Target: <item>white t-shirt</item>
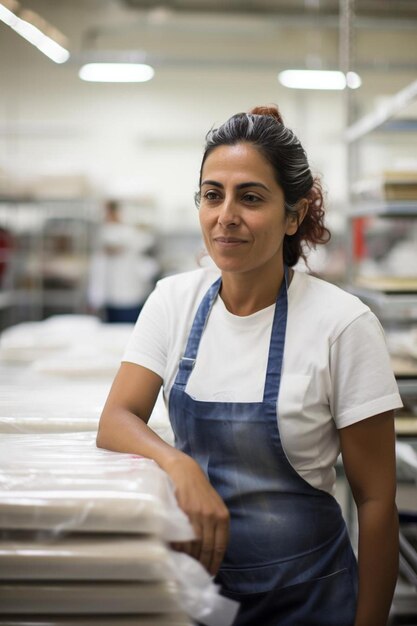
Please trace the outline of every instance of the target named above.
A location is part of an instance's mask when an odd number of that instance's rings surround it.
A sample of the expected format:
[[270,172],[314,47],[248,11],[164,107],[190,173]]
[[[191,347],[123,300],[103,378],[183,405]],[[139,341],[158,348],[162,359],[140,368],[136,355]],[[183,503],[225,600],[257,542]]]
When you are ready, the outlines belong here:
[[158,268],[155,260],[144,253],[152,242],[152,235],[140,231],[131,225],[117,222],[109,222],[102,225],[98,234],[97,249],[92,259],[90,271],[89,300],[94,307],[98,308],[104,305],[116,307],[132,307],[137,306],[143,302],[149,294],[154,284],[153,279],[158,272]]
[[[380,323],[374,315],[359,299],[331,284],[296,270],[288,290],[288,316],[281,383],[278,401],[278,421],[283,447],[292,465],[303,478],[313,486],[333,494],[335,483],[335,463],[340,450],[337,430],[374,415],[402,406]],[[246,317],[230,314],[219,296],[214,304],[201,340],[196,362],[185,391],[196,400],[230,402],[262,402],[271,330],[275,304]],[[163,378],[164,396],[167,402],[197,309],[207,290],[219,274],[210,268],[180,274],[161,280],[146,302],[123,356],[122,360],[143,365]]]

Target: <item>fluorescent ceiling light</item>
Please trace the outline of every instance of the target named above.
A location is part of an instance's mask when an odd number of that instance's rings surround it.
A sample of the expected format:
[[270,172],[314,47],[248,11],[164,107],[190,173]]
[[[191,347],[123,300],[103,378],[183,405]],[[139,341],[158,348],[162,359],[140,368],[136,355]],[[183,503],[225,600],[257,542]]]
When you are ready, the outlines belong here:
[[5,23],[10,26],[17,18],[13,11],[16,11],[18,7],[18,2],[12,2],[9,0],[6,5],[5,3],[0,4],[0,19]]
[[145,82],[151,80],[154,75],[154,69],[149,65],[137,63],[90,63],[80,67],[79,76],[82,80],[96,82]]
[[[0,19],[21,36],[37,48],[50,59],[57,63],[63,63],[67,61],[70,56],[69,51],[56,41],[66,39],[55,29],[54,29],[36,14],[31,11],[19,10],[19,3],[13,0],[3,0],[0,4]],[[48,31],[52,36],[48,36]]]
[[362,83],[362,81],[360,77],[357,73],[351,71],[346,73],[346,83],[348,87],[352,89],[356,89],[360,87]]
[[361,80],[358,74],[350,72],[345,76],[343,72],[339,71],[309,70],[286,70],[278,73],[278,79],[281,84],[287,87],[297,89],[328,90],[343,90],[347,85],[349,88],[356,89],[361,85]]

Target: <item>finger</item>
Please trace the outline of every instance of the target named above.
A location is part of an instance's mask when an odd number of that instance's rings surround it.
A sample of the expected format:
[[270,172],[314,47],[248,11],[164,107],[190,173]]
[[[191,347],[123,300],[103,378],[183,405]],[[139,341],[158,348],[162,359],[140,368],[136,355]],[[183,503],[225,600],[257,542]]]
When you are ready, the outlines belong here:
[[229,519],[219,521],[215,529],[213,549],[211,562],[209,566],[209,571],[212,576],[216,575],[219,569],[224,557],[225,552],[227,547],[229,535]]
[[189,555],[191,556],[192,548],[192,542],[190,541],[186,542],[182,542],[180,545],[179,543],[180,547],[179,551]]
[[201,548],[202,528],[200,522],[196,520],[192,520],[192,524],[195,536],[194,540],[190,542],[190,550],[189,555],[198,560]]
[[215,527],[212,520],[207,520],[203,527],[203,531],[199,556],[198,554],[198,559],[205,568],[209,571],[213,556],[214,545],[215,531]]
[[189,553],[191,549],[191,542],[170,542],[169,547],[173,550],[179,552],[184,552]]

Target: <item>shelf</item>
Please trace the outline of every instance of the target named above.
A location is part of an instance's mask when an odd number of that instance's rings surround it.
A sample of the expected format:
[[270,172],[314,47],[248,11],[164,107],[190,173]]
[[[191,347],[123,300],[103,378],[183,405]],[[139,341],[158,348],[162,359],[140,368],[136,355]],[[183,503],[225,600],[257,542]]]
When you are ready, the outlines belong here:
[[348,215],[352,218],[359,217],[374,217],[399,218],[403,217],[408,218],[413,218],[417,217],[417,201],[388,201],[380,200],[382,201],[359,202],[354,204]]
[[364,303],[368,305],[371,309],[381,320],[394,321],[402,320],[407,321],[417,320],[417,294],[404,294],[392,293],[388,294],[384,292],[355,285],[349,285],[345,287],[348,291],[361,299]]
[[404,276],[400,277],[394,276],[364,276],[358,275],[354,281],[354,285],[371,291],[381,292],[387,295],[402,295],[409,296],[412,298],[417,298],[417,276]]
[[406,379],[417,380],[417,361],[409,356],[409,358],[403,357],[391,356],[391,361],[394,372],[397,379]]
[[348,143],[354,142],[375,130],[381,127],[398,113],[399,113],[410,104],[413,100],[417,98],[417,79],[388,100],[385,105],[359,119],[348,128],[345,133],[345,138]]
[[399,416],[401,417],[395,417],[395,429],[396,435],[401,436],[417,436],[417,416],[413,416],[407,417]]
[[417,119],[413,118],[400,118],[396,119],[391,119],[384,123],[380,128],[381,131],[386,132],[412,132],[417,130]]
[[399,379],[397,382],[400,394],[402,398],[412,398],[417,397],[417,379]]

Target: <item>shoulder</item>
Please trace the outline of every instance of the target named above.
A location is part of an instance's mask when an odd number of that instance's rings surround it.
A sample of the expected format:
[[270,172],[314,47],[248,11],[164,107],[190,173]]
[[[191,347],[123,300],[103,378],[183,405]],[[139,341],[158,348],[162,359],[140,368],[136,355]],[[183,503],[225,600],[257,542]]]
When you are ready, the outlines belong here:
[[186,295],[189,291],[193,292],[198,291],[201,289],[208,289],[210,285],[220,276],[219,271],[211,268],[197,268],[199,269],[179,273],[168,276],[161,279],[157,282],[157,288],[163,292],[171,293],[175,293],[179,295]]
[[331,283],[303,272],[295,271],[289,292],[289,305],[295,313],[309,320],[309,325],[319,327],[321,331],[329,336],[330,341],[334,341],[352,322],[370,311],[369,307],[363,303],[360,299],[341,288]]

